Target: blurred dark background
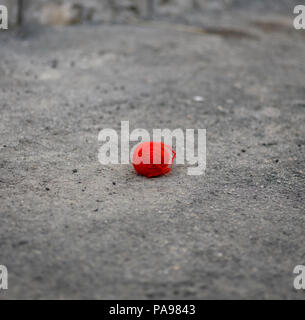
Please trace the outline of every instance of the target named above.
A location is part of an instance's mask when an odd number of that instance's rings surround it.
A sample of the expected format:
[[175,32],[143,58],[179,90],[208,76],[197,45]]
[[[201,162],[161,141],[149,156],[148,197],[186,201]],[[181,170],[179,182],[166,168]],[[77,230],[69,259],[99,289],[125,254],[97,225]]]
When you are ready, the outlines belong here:
[[[270,13],[285,13],[292,12],[294,6],[301,3],[297,0],[223,0],[87,0],[87,1],[73,0],[2,0],[2,4],[9,6],[10,10],[10,19],[13,24],[16,19],[16,4],[19,2],[23,3],[25,19],[28,22],[50,22],[46,15],[54,15],[54,10],[64,10],[66,16],[66,23],[91,22],[100,22],[113,20],[113,9],[115,12],[117,21],[132,21],[137,18],[168,17],[182,18],[191,12],[199,14],[207,11],[211,14],[223,13],[224,14],[231,10],[237,10],[253,12]],[[61,4],[65,6],[65,9],[60,9]],[[60,15],[57,11],[57,16]],[[151,8],[153,6],[153,13]]]

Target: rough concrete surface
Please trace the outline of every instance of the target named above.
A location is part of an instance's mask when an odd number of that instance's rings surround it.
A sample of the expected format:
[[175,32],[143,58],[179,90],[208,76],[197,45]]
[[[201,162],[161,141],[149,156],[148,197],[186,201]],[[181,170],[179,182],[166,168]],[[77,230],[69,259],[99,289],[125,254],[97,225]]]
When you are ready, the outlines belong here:
[[[22,37],[15,35],[13,31],[0,33],[0,263],[7,266],[9,273],[9,289],[0,293],[0,299],[256,299],[304,299],[304,292],[293,289],[293,266],[305,263],[305,178],[305,33],[292,29],[292,15],[271,17],[233,11],[227,14],[185,16],[183,23],[197,25],[194,29],[172,21],[141,23],[130,25],[89,25],[47,28],[29,26]],[[207,128],[207,170],[204,176],[187,176],[187,166],[176,166],[167,177],[148,179],[136,175],[130,165],[102,166],[98,161],[98,132],[108,127],[120,130],[120,120],[130,120],[130,129],[177,128]],[[193,96],[203,96],[203,102],[194,102]]]

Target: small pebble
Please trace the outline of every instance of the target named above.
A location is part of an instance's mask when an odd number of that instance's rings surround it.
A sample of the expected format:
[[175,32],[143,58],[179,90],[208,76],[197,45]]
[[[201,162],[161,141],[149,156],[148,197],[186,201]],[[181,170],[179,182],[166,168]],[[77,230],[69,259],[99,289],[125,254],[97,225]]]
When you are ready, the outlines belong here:
[[204,100],[205,99],[201,96],[195,96],[194,98],[193,96],[193,101],[198,102],[203,102]]

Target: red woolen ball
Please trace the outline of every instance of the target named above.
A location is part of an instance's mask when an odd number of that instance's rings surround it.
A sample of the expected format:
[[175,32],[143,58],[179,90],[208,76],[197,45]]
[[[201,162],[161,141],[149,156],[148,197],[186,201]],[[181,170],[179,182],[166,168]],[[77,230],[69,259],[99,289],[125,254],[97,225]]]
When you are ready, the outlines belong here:
[[[132,162],[134,168],[137,173],[146,177],[149,178],[167,174],[171,171],[174,158],[175,158],[176,154],[170,147],[161,142],[154,142],[144,142],[138,145],[138,146],[134,152]],[[170,156],[170,152],[172,153]]]

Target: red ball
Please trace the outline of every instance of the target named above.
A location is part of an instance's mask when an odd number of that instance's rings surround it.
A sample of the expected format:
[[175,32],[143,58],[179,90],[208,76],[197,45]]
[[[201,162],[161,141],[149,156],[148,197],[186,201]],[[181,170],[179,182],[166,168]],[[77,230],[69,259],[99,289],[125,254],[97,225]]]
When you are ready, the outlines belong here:
[[[144,142],[138,145],[134,152],[132,162],[134,168],[137,173],[144,176],[148,178],[164,175],[170,172],[172,168],[173,161],[176,155],[176,153],[168,146],[161,142],[154,142]],[[172,153],[170,156],[170,152]]]

